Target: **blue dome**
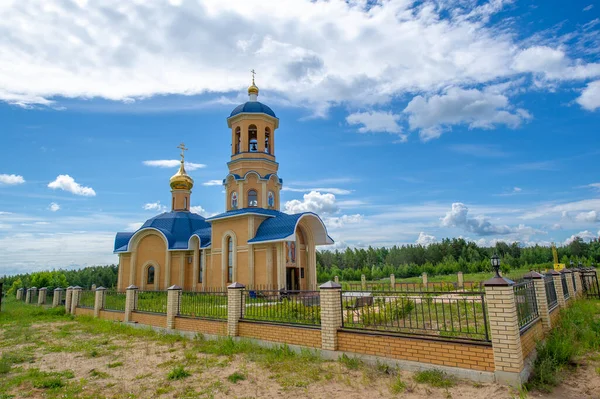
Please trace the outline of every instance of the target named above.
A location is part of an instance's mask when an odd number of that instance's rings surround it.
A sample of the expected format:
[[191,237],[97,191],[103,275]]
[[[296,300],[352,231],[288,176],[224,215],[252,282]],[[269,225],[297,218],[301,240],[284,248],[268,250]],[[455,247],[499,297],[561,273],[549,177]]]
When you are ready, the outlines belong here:
[[231,112],[230,117],[234,116],[241,113],[263,113],[271,116],[276,118],[276,116],[272,109],[268,106],[260,102],[256,101],[249,101],[245,103],[238,106]]

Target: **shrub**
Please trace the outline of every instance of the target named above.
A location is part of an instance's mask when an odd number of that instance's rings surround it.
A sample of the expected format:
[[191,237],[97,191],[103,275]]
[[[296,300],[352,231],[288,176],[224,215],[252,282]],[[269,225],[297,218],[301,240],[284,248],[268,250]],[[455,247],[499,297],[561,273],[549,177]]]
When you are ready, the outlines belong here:
[[227,377],[229,381],[233,383],[238,383],[236,382],[241,381],[246,380],[246,376],[243,374],[237,371]]
[[167,376],[169,380],[179,380],[190,376],[191,375],[183,366],[179,365],[177,366],[176,366],[169,372],[168,376]]
[[344,364],[347,368],[353,370],[357,370],[362,364],[362,360],[357,357],[350,357],[345,354],[342,354],[338,359],[340,363]]
[[406,383],[401,380],[400,376],[398,376],[392,383],[390,387],[390,391],[394,394],[398,394],[404,392],[406,389]]

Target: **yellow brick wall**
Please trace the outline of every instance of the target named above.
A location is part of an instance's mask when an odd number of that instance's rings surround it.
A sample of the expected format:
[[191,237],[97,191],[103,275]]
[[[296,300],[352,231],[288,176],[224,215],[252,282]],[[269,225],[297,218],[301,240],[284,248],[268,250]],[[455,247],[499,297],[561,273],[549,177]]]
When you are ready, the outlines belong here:
[[320,329],[309,328],[303,327],[274,325],[265,323],[247,322],[239,321],[239,336],[243,337],[259,339],[270,341],[317,348],[321,348],[321,333]]
[[557,306],[550,314],[551,326],[553,330],[556,326],[559,320],[560,316],[560,307]]
[[141,324],[153,326],[158,327],[166,327],[166,315],[158,315],[135,312],[132,312],[132,321]]
[[109,311],[101,310],[99,316],[102,319],[117,321],[123,321],[124,319],[124,312],[116,311]]
[[534,325],[529,327],[520,337],[522,350],[523,354],[523,358],[526,359],[529,355],[535,348],[538,341],[542,339],[544,334],[542,324],[539,319]]
[[346,331],[338,331],[338,350],[385,357],[439,365],[464,368],[483,371],[494,371],[494,363],[492,346],[463,343],[445,342],[414,338],[398,337],[370,334],[357,333]]
[[93,309],[83,308],[78,308],[80,307],[76,308],[75,313],[77,315],[94,316],[94,311]]
[[190,318],[180,317],[175,317],[175,329],[179,330],[218,335],[227,335],[227,321],[222,321],[206,320]]

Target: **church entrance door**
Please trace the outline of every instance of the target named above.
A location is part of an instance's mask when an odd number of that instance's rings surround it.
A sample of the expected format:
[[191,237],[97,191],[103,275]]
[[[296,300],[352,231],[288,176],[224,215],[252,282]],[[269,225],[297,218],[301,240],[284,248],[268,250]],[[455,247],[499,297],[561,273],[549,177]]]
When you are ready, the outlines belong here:
[[299,269],[294,267],[292,268],[286,268],[286,290],[299,290],[300,288]]

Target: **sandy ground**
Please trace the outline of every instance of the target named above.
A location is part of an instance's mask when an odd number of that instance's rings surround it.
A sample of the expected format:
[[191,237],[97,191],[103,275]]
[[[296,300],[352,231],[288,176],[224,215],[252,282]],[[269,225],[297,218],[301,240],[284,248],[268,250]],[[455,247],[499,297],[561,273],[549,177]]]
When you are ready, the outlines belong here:
[[[266,368],[251,360],[245,355],[223,356],[209,355],[191,350],[191,343],[179,342],[167,344],[147,339],[133,340],[129,338],[107,337],[98,347],[98,355],[90,357],[89,352],[74,352],[52,351],[45,349],[49,344],[58,348],[72,344],[73,340],[89,341],[103,337],[90,334],[77,333],[65,338],[56,333],[60,324],[56,323],[50,329],[45,325],[36,325],[36,329],[44,329],[43,343],[38,342],[33,362],[24,364],[23,368],[37,368],[43,371],[59,371],[72,370],[76,377],[69,381],[81,383],[85,389],[74,397],[143,398],[340,398],[348,399],[383,398],[412,398],[416,399],[453,398],[473,399],[518,398],[520,393],[498,384],[478,384],[468,381],[458,381],[456,385],[448,389],[432,387],[414,382],[412,373],[400,370],[391,375],[379,372],[373,367],[364,365],[352,371],[340,362],[322,362],[314,371],[319,374],[315,381],[300,387],[294,387],[294,376],[281,375],[276,367]],[[564,376],[564,382],[550,394],[532,392],[526,397],[565,398],[600,398],[600,375],[595,371],[600,364],[600,357],[591,355],[581,360],[578,369]],[[10,391],[16,397],[43,398],[48,396],[44,389],[36,389],[26,384]],[[191,375],[184,379],[173,381],[167,379],[167,375],[174,366],[185,363]],[[407,385],[402,393],[392,394],[391,385],[399,377]],[[235,372],[242,373],[247,379],[233,383],[227,378]],[[1,347],[0,352],[13,351],[15,347]],[[0,383],[11,375],[0,375]]]

